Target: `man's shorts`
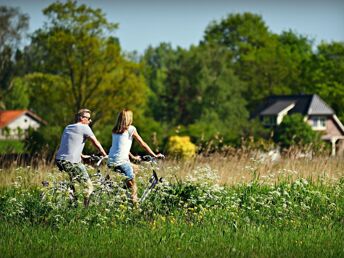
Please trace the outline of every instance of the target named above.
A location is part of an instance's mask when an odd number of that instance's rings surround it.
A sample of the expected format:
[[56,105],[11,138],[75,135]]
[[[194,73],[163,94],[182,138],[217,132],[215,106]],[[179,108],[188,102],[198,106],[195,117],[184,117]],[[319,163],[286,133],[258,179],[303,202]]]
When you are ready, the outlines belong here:
[[56,164],[61,171],[63,170],[69,174],[71,180],[76,180],[80,182],[83,181],[83,182],[87,182],[90,178],[87,172],[85,165],[81,163],[72,163],[68,161],[64,160],[56,160]]
[[109,162],[108,167],[117,172],[117,171],[123,174],[127,177],[127,180],[131,180],[135,178],[134,173],[132,165],[128,162],[129,163],[125,163],[118,166],[115,166],[110,163]]

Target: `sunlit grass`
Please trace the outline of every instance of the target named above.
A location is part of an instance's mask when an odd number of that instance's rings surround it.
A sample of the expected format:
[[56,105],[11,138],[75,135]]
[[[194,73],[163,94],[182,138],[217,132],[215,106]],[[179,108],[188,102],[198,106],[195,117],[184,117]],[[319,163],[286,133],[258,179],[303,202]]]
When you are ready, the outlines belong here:
[[[340,157],[315,157],[311,159],[303,158],[298,159],[292,158],[283,158],[277,162],[272,162],[268,160],[264,161],[255,158],[248,154],[232,156],[224,156],[219,154],[215,154],[208,157],[197,156],[196,158],[185,161],[169,159],[161,161],[159,165],[160,169],[158,172],[161,176],[174,176],[182,179],[189,175],[195,169],[201,167],[208,166],[218,174],[218,183],[224,185],[235,185],[239,183],[247,183],[252,180],[253,172],[259,176],[259,181],[263,183],[275,183],[287,179],[294,180],[298,178],[306,178],[309,180],[324,180],[328,182],[335,181],[344,176],[344,159]],[[15,165],[6,169],[0,169],[0,186],[9,186],[15,182],[18,175],[24,177],[28,185],[40,185],[42,181],[47,179],[50,174],[55,174],[60,173],[54,165],[46,165],[44,164],[37,167],[18,167]],[[111,174],[104,165],[102,172]],[[94,173],[91,168],[90,173]]]
[[[68,179],[67,174],[59,172],[54,166],[24,167],[14,167],[0,170],[0,249],[1,257],[92,257],[96,256],[131,257],[228,257],[236,256],[282,257],[344,257],[344,190],[343,161],[339,158],[318,157],[311,159],[283,159],[277,163],[242,155],[227,157],[214,155],[209,157],[197,157],[189,161],[166,160],[160,162],[158,174],[166,179],[157,186],[145,202],[134,208],[124,193],[116,190],[114,195],[94,196],[88,209],[84,209],[81,200],[78,206],[71,206],[65,197],[67,191],[50,192],[43,201],[41,197],[46,188],[41,186],[42,179],[54,182]],[[147,184],[151,169],[148,165],[137,174],[140,195]],[[113,173],[111,175],[116,187],[121,187],[122,178]],[[102,173],[112,173],[104,167]],[[90,175],[96,171],[89,168]]]

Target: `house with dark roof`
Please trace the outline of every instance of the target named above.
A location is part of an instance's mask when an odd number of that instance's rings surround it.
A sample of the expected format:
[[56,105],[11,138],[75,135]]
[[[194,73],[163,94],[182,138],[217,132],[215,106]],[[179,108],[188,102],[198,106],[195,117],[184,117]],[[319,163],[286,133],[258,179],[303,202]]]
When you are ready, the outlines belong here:
[[298,95],[272,96],[268,97],[264,103],[259,107],[257,109],[253,115],[253,117],[258,117],[266,127],[274,127],[279,125],[283,120],[284,116],[296,113],[302,114],[306,122],[311,126],[313,130],[318,131],[322,134],[322,139],[331,142],[332,146],[332,156],[337,152],[344,153],[344,126],[335,114],[332,108],[327,105],[319,96],[315,94],[310,95]]
[[0,140],[7,139],[23,139],[30,128],[37,129],[43,124],[47,124],[43,119],[33,112],[28,110],[4,110],[0,112]]

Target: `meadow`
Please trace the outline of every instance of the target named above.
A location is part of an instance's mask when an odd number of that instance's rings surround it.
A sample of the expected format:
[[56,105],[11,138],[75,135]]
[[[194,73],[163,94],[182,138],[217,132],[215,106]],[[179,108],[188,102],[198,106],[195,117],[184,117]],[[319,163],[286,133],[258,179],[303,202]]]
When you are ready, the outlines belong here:
[[[73,207],[65,198],[66,192],[55,193],[42,200],[42,192],[46,191],[41,185],[41,181],[57,182],[66,179],[66,175],[58,171],[50,165],[46,165],[22,167],[15,165],[0,171],[0,257],[85,257],[102,256],[125,257],[247,257],[344,257],[344,162],[342,158],[322,157],[304,158],[286,157],[277,162],[273,162],[251,155],[238,153],[237,155],[225,156],[218,154],[207,157],[200,156],[188,161],[168,160],[160,162],[158,174],[165,178],[148,197],[146,201],[137,207],[133,207],[123,191],[93,199],[89,208],[85,209],[80,205]],[[142,166],[137,177],[141,194],[148,180],[151,168]],[[120,185],[121,177],[111,173],[112,181]],[[104,166],[103,174],[110,173]]]

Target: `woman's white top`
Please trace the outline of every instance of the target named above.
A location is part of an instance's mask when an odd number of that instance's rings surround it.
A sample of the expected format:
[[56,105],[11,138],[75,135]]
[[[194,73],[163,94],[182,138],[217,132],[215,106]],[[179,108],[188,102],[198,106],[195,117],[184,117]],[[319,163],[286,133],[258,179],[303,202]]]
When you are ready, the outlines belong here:
[[122,164],[130,162],[129,158],[129,154],[132,144],[133,139],[133,135],[136,130],[135,126],[130,125],[128,129],[128,130],[121,134],[112,134],[112,145],[109,152],[108,157],[109,155],[108,163],[109,165],[116,166],[122,165]]

